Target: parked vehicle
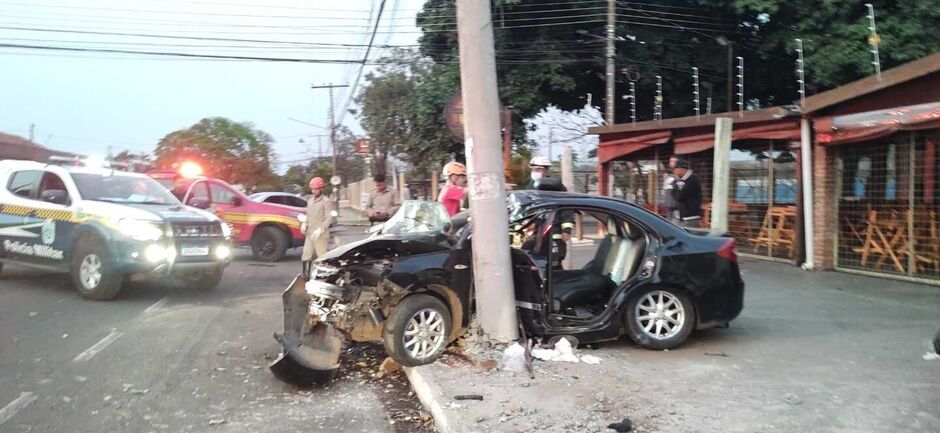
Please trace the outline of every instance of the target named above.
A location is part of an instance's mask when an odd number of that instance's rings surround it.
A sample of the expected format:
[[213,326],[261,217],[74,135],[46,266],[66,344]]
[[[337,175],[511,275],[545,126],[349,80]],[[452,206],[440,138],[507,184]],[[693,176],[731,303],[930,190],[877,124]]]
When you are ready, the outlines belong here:
[[256,193],[249,196],[251,200],[262,203],[267,203],[283,205],[298,208],[302,211],[306,210],[307,201],[304,197],[294,194],[282,192],[264,192],[260,193]]
[[231,232],[217,217],[208,212],[184,206],[155,181],[143,175],[98,167],[72,166],[67,167],[28,161],[0,160],[0,217],[0,266],[6,262],[27,265],[57,272],[69,272],[81,296],[95,300],[110,300],[119,294],[125,280],[138,277],[164,279],[181,286],[210,289],[218,285],[231,258]]
[[176,171],[158,170],[147,174],[156,179],[187,205],[202,209],[210,210],[231,226],[233,241],[238,246],[249,246],[256,260],[267,262],[274,262],[280,260],[289,248],[302,247],[304,239],[301,226],[305,219],[305,214],[302,209],[283,205],[257,202],[248,198],[245,194],[223,180],[201,176],[186,176]]
[[[584,344],[627,336],[646,349],[668,349],[682,344],[694,330],[728,324],[743,308],[744,283],[739,272],[734,239],[693,234],[646,210],[626,202],[605,197],[541,191],[524,191],[509,193],[511,226],[517,239],[511,252],[517,311],[527,334],[541,337],[570,336]],[[433,362],[469,323],[473,301],[472,226],[459,218],[449,219],[440,203],[407,201],[374,237],[340,247],[317,260],[313,279],[307,283],[298,277],[284,293],[285,332],[276,336],[284,346],[284,353],[271,370],[284,380],[307,384],[327,381],[335,370],[342,336],[355,341],[382,340],[389,356],[408,367]],[[561,258],[557,239],[562,221],[570,221],[573,215],[594,238],[574,244],[569,257]]]

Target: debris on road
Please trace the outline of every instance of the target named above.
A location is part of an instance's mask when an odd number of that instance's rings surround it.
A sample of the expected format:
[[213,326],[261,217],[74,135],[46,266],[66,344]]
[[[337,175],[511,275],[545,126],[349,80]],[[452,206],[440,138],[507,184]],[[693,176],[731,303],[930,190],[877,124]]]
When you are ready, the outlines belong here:
[[208,425],[212,426],[216,425],[220,425],[226,422],[226,420],[224,419],[211,419],[208,421]]
[[707,356],[724,357],[728,357],[728,355],[724,352],[705,352],[704,355]]
[[516,372],[522,372],[526,370],[526,364],[525,349],[518,343],[514,342],[506,348],[503,352],[500,364],[500,369],[505,371]]
[[[565,338],[561,338],[554,344],[554,349],[535,348],[531,351],[534,358],[546,361],[566,362],[577,363],[581,361],[574,353],[573,348],[570,342]],[[590,359],[594,361],[596,357]],[[599,362],[599,357],[595,360]]]
[[470,400],[483,401],[484,399],[483,395],[475,394],[467,394],[465,395],[458,395],[454,396],[455,401],[456,400]]
[[402,368],[402,365],[390,357],[386,357],[381,364],[379,368],[381,372],[385,374],[389,374],[399,370]]
[[621,421],[616,423],[612,423],[607,426],[608,429],[612,429],[619,433],[624,433],[632,431],[633,426],[632,421],[628,418],[625,418]]
[[598,357],[593,355],[582,355],[580,358],[581,361],[587,364],[593,365],[600,364],[601,360],[602,359]]
[[798,396],[796,394],[790,393],[786,393],[783,398],[786,403],[792,405],[790,406],[795,406],[800,404],[802,403],[802,399]]
[[38,312],[36,312],[32,311],[34,312],[29,312],[29,317],[34,318],[32,317],[36,317],[38,316]]
[[923,355],[923,359],[928,361],[940,359],[940,354],[932,352],[928,352]]

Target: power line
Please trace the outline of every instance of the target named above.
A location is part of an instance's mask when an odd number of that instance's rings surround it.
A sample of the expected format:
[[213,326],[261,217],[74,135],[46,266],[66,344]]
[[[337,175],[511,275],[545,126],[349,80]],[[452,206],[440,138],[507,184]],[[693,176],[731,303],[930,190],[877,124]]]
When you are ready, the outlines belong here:
[[307,63],[327,63],[342,64],[351,63],[347,60],[328,59],[263,57],[245,56],[201,54],[170,52],[140,51],[97,48],[60,47],[50,46],[11,44],[0,43],[0,48],[12,48],[57,51],[86,52],[147,55],[156,56],[184,57],[214,59],[244,60],[284,62]]
[[358,84],[361,79],[365,66],[370,54],[373,42],[374,42],[384,9],[386,0],[381,0],[374,28],[364,55],[361,66],[355,80],[351,86],[345,102],[341,111],[339,114],[339,118],[336,124],[341,125],[343,121],[349,105],[354,97]]

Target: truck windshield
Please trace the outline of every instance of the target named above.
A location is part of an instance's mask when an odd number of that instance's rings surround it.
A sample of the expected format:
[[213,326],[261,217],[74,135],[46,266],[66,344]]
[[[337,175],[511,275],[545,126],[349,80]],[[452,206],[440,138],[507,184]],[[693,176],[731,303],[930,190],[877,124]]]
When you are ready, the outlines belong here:
[[73,173],[73,178],[83,199],[90,200],[123,203],[177,205],[181,203],[160,184],[148,177],[135,176],[117,173],[111,174],[83,173]]
[[432,232],[441,233],[447,230],[450,226],[451,220],[442,204],[438,202],[410,200],[404,202],[398,211],[383,226],[382,233],[399,235],[403,234]]

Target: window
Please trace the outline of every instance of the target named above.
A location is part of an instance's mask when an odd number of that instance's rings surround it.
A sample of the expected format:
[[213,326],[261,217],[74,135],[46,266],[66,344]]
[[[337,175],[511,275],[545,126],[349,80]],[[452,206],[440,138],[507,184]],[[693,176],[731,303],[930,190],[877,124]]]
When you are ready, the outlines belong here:
[[298,197],[293,197],[287,196],[289,197],[285,197],[286,201],[285,204],[295,207],[306,207],[307,203],[302,199]]
[[207,182],[200,182],[193,185],[190,195],[187,202],[188,205],[193,205],[199,203],[204,204],[206,207],[210,203],[208,190],[207,189]]
[[[119,203],[162,204],[175,204],[179,201],[160,184],[148,177],[138,175],[122,174],[117,173],[113,174],[83,173],[72,173],[72,177],[82,199]],[[44,177],[43,184],[47,181]]]
[[[65,184],[59,176],[51,172],[47,172],[43,175],[37,195],[37,198],[42,198],[43,193],[50,190],[56,190],[67,191]],[[69,203],[68,195],[66,191],[66,198],[65,203]]]
[[13,174],[8,185],[8,190],[14,194],[20,197],[32,199],[36,198],[36,189],[43,172],[36,170],[31,170],[27,171],[20,171]]
[[234,205],[236,200],[235,199],[235,195],[233,192],[222,186],[214,183],[210,183],[209,186],[212,202],[218,204],[227,204]]
[[266,200],[265,201],[266,203],[279,204],[285,204],[283,200],[283,197],[279,196],[268,196]]

